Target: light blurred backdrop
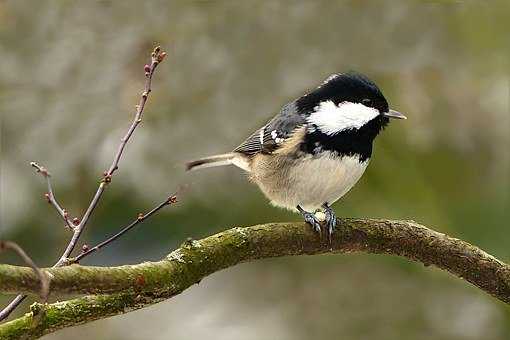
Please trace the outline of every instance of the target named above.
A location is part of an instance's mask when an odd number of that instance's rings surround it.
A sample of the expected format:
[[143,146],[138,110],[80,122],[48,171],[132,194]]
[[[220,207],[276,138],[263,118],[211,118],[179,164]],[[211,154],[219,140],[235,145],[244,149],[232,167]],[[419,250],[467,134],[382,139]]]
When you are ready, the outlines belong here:
[[[87,228],[83,241],[93,245],[185,183],[189,187],[176,206],[170,207],[111,246],[85,260],[83,264],[107,265],[133,263],[163,257],[188,237],[199,238],[235,226],[244,226],[272,221],[300,220],[299,216],[271,207],[261,193],[235,168],[216,168],[188,174],[183,171],[183,161],[231,149],[290,101],[335,72],[358,69],[379,83],[392,107],[406,113],[410,119],[392,123],[377,140],[371,165],[357,186],[334,207],[339,216],[413,219],[440,231],[473,243],[503,260],[510,261],[510,172],[509,55],[510,3],[506,1],[204,1],[11,1],[0,1],[1,237],[18,242],[42,266],[49,266],[58,258],[70,235],[42,197],[46,187],[27,162],[37,160],[52,172],[56,194],[73,216],[82,214],[132,117],[144,81],[143,66],[152,47],[158,42],[170,54],[157,71],[143,122],[128,147],[117,174]],[[382,255],[351,254],[273,259],[244,264],[212,275],[173,299],[142,310],[52,334],[46,339],[223,339],[482,339],[509,339],[510,308],[472,286],[437,269]],[[20,263],[15,257],[2,254],[1,262]],[[29,301],[17,310],[17,316],[26,311]]]

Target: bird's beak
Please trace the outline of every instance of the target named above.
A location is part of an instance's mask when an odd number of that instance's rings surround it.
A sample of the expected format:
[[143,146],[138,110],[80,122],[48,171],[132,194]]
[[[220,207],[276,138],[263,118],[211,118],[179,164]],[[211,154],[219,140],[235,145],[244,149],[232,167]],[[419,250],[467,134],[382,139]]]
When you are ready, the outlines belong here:
[[403,119],[407,119],[407,117],[401,113],[395,110],[390,109],[388,112],[383,113],[383,115],[390,118]]

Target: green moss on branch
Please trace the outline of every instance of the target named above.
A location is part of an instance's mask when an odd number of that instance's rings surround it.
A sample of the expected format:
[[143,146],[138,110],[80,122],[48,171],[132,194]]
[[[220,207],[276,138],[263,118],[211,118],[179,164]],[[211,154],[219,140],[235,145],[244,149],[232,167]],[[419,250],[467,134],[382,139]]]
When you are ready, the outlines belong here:
[[[33,339],[59,329],[123,313],[153,304],[176,295],[210,274],[239,263],[264,258],[307,254],[340,253],[359,251],[371,253],[383,253],[401,256],[430,265],[434,265],[466,280],[504,302],[510,303],[510,267],[476,247],[465,242],[434,231],[411,221],[400,221],[361,219],[340,219],[331,244],[314,233],[309,226],[302,223],[275,223],[242,228],[236,228],[196,241],[189,241],[160,261],[116,267],[93,267],[76,265],[45,270],[52,276],[50,293],[99,294],[48,305],[35,304],[32,311],[21,318],[0,325],[0,339],[14,339],[20,337]],[[0,265],[0,292],[37,294],[40,286],[37,277],[30,268]]]

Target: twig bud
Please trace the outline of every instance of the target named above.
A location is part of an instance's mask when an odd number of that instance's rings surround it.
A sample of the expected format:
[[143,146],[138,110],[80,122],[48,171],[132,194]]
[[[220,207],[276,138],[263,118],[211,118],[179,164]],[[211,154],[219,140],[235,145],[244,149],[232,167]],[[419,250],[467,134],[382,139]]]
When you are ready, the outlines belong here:
[[50,194],[49,193],[45,193],[44,196],[48,203],[52,203],[51,202]]
[[46,168],[42,166],[35,162],[30,162],[30,165],[35,168],[37,173],[41,173],[44,177],[51,177],[50,174]]
[[156,46],[154,49],[155,54],[156,53],[159,53],[161,49],[161,47],[160,46]]
[[144,216],[144,214],[143,213],[139,213],[137,216],[137,218],[139,221],[143,220]]
[[80,221],[79,219],[75,217],[75,219],[74,217],[72,221],[73,225],[77,226],[78,224],[79,226]]
[[102,181],[107,184],[111,182],[112,178],[113,177],[109,174],[107,172],[104,176],[104,177]]
[[147,63],[146,65],[145,63],[144,70],[146,73],[150,72],[150,67]]
[[160,53],[157,57],[157,60],[158,62],[162,62],[166,56],[168,54],[165,52]]
[[68,214],[68,213],[66,209],[63,209],[63,214],[64,218],[66,218],[67,220]]
[[175,195],[171,195],[173,196],[168,197],[167,202],[168,204],[172,204],[177,202],[177,196]]
[[82,247],[82,252],[87,252],[89,250],[89,246],[86,244],[85,243]]

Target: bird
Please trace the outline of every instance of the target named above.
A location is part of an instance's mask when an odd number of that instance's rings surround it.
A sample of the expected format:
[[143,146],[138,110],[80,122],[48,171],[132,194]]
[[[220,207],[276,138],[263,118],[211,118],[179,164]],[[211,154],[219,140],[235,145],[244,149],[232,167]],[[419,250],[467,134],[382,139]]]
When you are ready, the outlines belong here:
[[[346,73],[336,73],[331,75],[316,87],[294,100],[284,105],[278,113],[231,152],[210,156],[186,163],[187,170],[228,165],[233,165],[247,172],[249,180],[256,184],[273,205],[300,213],[306,222],[321,235],[322,221],[331,241],[336,225],[337,219],[331,205],[346,194],[358,181],[366,170],[372,155],[374,138],[389,124],[390,119],[407,119],[405,115],[390,108],[386,99],[377,85],[365,75],[351,71]],[[324,215],[321,221],[316,213],[322,210]]]

